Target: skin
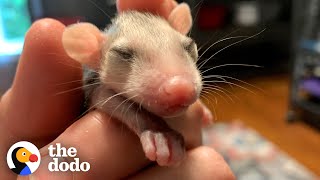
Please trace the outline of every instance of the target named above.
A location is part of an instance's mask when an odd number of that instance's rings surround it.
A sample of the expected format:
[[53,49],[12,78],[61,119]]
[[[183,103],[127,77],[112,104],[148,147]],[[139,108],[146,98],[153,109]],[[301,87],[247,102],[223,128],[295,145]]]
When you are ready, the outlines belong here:
[[[164,168],[157,166],[150,166],[141,149],[141,145],[137,137],[132,135],[130,131],[104,114],[97,111],[91,112],[75,122],[80,110],[82,95],[81,90],[54,96],[55,93],[81,86],[81,84],[73,83],[61,86],[59,84],[81,79],[82,72],[79,64],[67,56],[62,48],[61,37],[65,26],[53,19],[43,19],[34,23],[26,35],[24,49],[20,59],[13,85],[0,99],[0,156],[3,157],[0,162],[0,179],[16,179],[17,177],[7,166],[5,159],[7,151],[12,144],[21,140],[31,141],[39,147],[44,147],[40,150],[42,157],[41,165],[32,177],[39,179],[70,179],[74,178],[81,179],[97,179],[105,177],[116,179],[127,177],[134,179],[166,178],[171,179],[234,179],[233,174],[221,156],[211,148],[199,146],[200,128],[200,120],[204,113],[199,103],[195,103],[188,111],[185,119],[181,122],[174,122],[181,128],[186,140],[197,146],[187,152],[186,158],[178,168]],[[91,165],[90,171],[86,173],[53,173],[47,171],[47,163],[52,160],[48,157],[46,144],[50,144],[58,142],[67,147],[74,146],[78,151],[77,157],[82,161],[88,161]],[[147,9],[160,10],[166,18],[166,11],[161,10],[161,8],[169,11],[170,7],[166,9],[159,5],[165,0],[156,0],[146,3],[142,0],[133,1],[125,0],[118,0],[119,12],[129,7],[137,9]],[[18,177],[18,179],[30,179],[31,175],[27,177]],[[62,159],[68,161],[71,159]]]

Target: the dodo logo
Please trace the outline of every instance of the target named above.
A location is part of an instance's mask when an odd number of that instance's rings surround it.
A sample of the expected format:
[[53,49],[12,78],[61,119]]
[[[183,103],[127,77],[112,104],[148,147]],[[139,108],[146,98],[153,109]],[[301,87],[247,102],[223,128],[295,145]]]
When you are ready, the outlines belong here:
[[28,175],[33,173],[39,167],[40,163],[40,157],[41,159],[40,153],[37,147],[31,143],[26,141],[20,141],[11,146],[7,154],[7,163],[10,169],[14,172],[19,175]]

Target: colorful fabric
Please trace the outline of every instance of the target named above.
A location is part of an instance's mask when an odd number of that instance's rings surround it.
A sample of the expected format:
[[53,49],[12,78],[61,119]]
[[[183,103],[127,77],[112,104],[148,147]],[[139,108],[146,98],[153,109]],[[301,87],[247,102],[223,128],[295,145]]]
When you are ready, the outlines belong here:
[[292,158],[277,148],[277,147],[253,130],[244,126],[240,123],[232,123],[228,124],[224,123],[216,123],[216,124],[203,130],[203,139],[205,144],[212,147],[224,156],[225,159],[232,169],[238,180],[311,180],[320,179],[320,178],[311,172]]

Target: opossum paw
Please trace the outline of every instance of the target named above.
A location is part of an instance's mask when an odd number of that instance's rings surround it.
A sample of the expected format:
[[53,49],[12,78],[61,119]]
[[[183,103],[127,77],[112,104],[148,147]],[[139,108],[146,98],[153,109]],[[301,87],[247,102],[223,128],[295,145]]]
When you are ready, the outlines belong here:
[[180,164],[180,163],[183,159],[185,155],[184,139],[183,139],[182,135],[174,131],[166,132],[154,132],[149,130],[142,132],[140,139],[142,146],[147,158],[151,160],[152,161],[157,161],[157,163],[161,166],[176,166]]

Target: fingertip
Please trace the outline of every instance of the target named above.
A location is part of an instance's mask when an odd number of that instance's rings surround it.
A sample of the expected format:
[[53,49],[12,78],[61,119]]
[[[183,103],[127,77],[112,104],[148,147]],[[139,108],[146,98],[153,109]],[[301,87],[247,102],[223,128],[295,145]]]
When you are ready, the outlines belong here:
[[204,115],[203,106],[204,106],[200,100],[197,100],[193,105],[192,103],[191,109],[193,114],[194,112],[195,116],[195,117],[199,117],[197,118],[202,119]]
[[189,162],[193,162],[193,165],[197,165],[198,168],[202,170],[203,179],[215,179],[228,180],[232,180],[236,179],[230,168],[222,156],[212,148],[210,147],[204,146],[200,146],[200,147],[194,149],[194,150],[190,151],[188,159],[189,159]]
[[[52,63],[56,64],[56,68],[67,70],[70,72],[78,71],[78,75],[81,72],[79,63],[69,58],[63,48],[62,43],[62,34],[65,28],[65,25],[58,21],[54,19],[49,18],[46,18],[35,21],[26,33],[24,45],[20,60],[19,66],[22,66],[23,71],[31,69],[35,70],[45,68]],[[18,70],[17,76],[19,76],[19,68]]]
[[23,51],[20,58],[15,77],[10,94],[10,100],[9,105],[6,110],[7,119],[10,119],[7,125],[13,133],[17,135],[31,138],[38,137],[51,137],[62,131],[79,113],[81,107],[82,97],[82,92],[79,90],[72,93],[66,93],[59,96],[53,96],[57,93],[80,86],[81,82],[57,86],[59,84],[82,79],[82,70],[80,64],[67,56],[62,45],[62,36],[65,26],[57,20],[46,18],[34,22],[26,34]]
[[134,1],[130,0],[117,0],[116,5],[117,3],[117,8],[118,12],[120,12],[131,9],[141,10],[142,9],[154,9],[152,8],[156,7],[164,1],[166,0],[151,0],[153,1],[137,0]]
[[205,127],[213,124],[214,122],[214,118],[211,111],[205,106],[203,106],[203,112],[204,114],[202,119],[203,121],[203,126]]
[[122,12],[128,10],[132,10],[145,11],[159,15],[167,19],[170,13],[177,4],[174,0],[154,0],[150,1],[140,0],[133,1],[129,0],[117,0],[117,8],[118,12]]
[[43,29],[48,30],[48,28],[59,27],[64,28],[65,26],[64,24],[57,20],[52,18],[41,18],[43,19],[39,19],[35,21],[34,21],[30,28],[28,32],[33,29],[36,28],[34,29],[38,29],[45,28]]
[[58,38],[60,38],[65,27],[62,23],[54,19],[49,18],[45,18],[36,21],[32,24],[29,30],[27,31],[25,39],[24,50],[23,52],[30,50],[32,52],[36,50],[38,51],[41,50],[46,50],[42,48],[51,49],[52,49],[52,46],[59,47],[61,40]]

